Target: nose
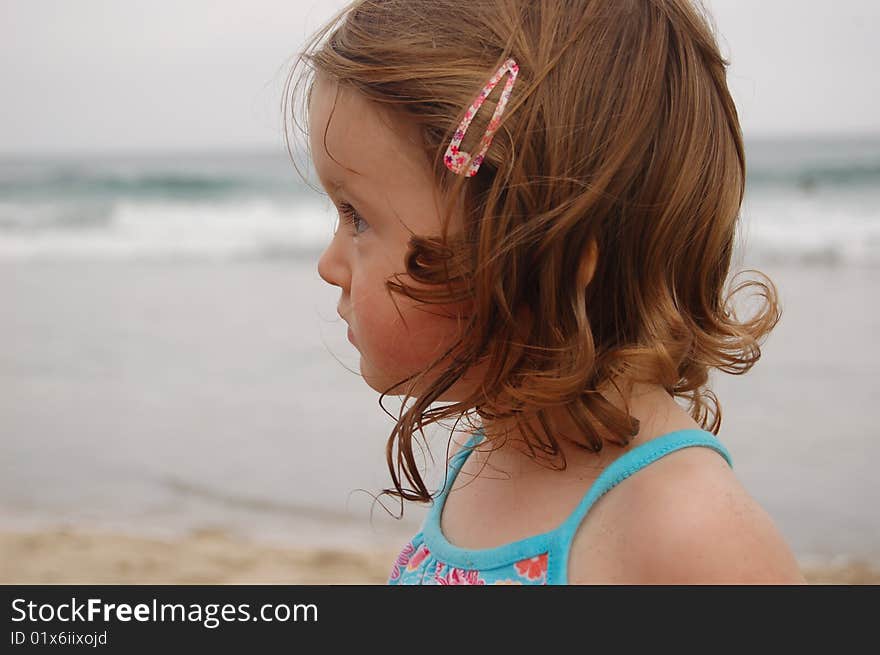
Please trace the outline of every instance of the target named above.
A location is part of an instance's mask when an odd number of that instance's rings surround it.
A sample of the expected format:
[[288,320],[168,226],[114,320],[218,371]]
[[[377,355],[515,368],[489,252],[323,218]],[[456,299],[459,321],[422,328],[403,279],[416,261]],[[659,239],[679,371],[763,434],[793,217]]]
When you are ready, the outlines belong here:
[[322,254],[319,259],[317,268],[319,276],[327,283],[344,289],[348,274],[346,265],[338,244],[338,240],[335,234],[333,238]]

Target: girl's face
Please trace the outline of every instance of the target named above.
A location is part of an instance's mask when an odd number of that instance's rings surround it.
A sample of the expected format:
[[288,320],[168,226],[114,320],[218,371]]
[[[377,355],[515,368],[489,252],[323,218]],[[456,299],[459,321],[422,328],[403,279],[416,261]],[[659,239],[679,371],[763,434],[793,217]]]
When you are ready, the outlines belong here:
[[[386,290],[384,282],[397,272],[402,282],[413,285],[412,277],[405,275],[404,259],[410,234],[440,235],[441,215],[429,162],[420,145],[416,127],[387,114],[356,91],[319,76],[312,91],[309,106],[309,136],[312,159],[321,182],[339,212],[340,220],[331,242],[319,259],[318,272],[323,280],[341,290],[337,311],[349,326],[350,339],[359,352],[362,377],[374,389],[382,393],[416,371],[424,370],[457,336],[456,306],[424,304]],[[396,395],[406,392],[418,397],[418,388],[410,389],[408,383],[389,392]],[[451,388],[441,400],[454,400]]]

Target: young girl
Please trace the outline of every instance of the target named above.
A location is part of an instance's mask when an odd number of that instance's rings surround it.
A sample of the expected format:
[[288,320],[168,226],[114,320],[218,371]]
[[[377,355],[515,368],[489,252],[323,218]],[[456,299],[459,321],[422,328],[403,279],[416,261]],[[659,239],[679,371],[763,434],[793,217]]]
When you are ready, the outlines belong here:
[[[359,354],[362,377],[375,391],[404,397],[386,451],[395,497],[432,504],[422,529],[403,548],[390,570],[389,584],[803,583],[796,561],[773,522],[733,475],[731,457],[719,438],[721,407],[707,386],[709,369],[744,374],[760,359],[760,344],[781,317],[773,282],[746,281],[725,292],[745,178],[744,150],[737,112],[726,85],[725,66],[706,17],[686,0],[367,0],[353,3],[317,34],[300,59],[314,75],[305,75],[309,146],[315,169],[343,219],[317,266],[323,280],[341,289],[338,311]],[[449,416],[467,420],[465,434],[454,443],[443,488],[433,495],[419,473],[413,447],[416,432]],[[765,301],[750,319],[737,318],[732,296],[753,286]]]

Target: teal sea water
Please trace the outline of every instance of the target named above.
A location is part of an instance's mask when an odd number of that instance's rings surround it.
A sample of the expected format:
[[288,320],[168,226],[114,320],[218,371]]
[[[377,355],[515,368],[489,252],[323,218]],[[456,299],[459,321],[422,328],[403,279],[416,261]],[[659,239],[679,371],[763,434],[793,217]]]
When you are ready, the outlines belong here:
[[[209,526],[260,538],[315,543],[400,543],[417,530],[426,509],[407,505],[404,521],[395,521],[370,497],[391,484],[383,452],[392,421],[357,374],[358,356],[335,312],[339,293],[317,277],[317,256],[332,234],[333,210],[324,196],[302,184],[286,153],[167,154],[134,156],[0,157],[0,389],[0,529],[64,524],[145,533],[176,533]],[[880,274],[880,138],[747,142],[748,186],[743,208],[740,259],[770,275],[779,287],[785,313],[756,367],[744,377],[716,374],[712,381],[723,407],[722,438],[745,485],[771,514],[801,557],[880,559],[879,432],[870,410],[877,402],[880,318],[875,302]],[[429,431],[434,461],[425,453],[425,471],[439,485],[446,435]],[[400,508],[385,498],[390,512]]]
[[[22,260],[47,259],[200,259],[283,258],[315,252],[329,235],[328,202],[301,182],[286,152],[273,153],[225,153],[176,155],[31,158],[0,157],[0,256]],[[880,263],[880,222],[877,209],[880,198],[880,137],[828,140],[764,140],[747,142],[748,193],[743,212],[748,254],[766,260],[809,263],[814,261],[873,266]]]

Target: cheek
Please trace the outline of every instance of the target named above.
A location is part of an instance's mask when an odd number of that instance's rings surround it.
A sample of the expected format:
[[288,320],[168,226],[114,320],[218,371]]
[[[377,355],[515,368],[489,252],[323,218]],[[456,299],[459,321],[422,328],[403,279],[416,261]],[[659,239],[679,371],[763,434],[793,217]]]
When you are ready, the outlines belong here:
[[445,351],[455,340],[458,334],[458,323],[454,317],[454,308],[442,305],[425,305],[404,297],[395,296],[394,301],[386,293],[381,301],[369,304],[358,317],[360,333],[357,338],[363,338],[364,356],[372,358],[372,363],[385,372],[403,377],[424,368]]
[[[425,304],[398,294],[392,294],[383,285],[393,268],[392,261],[362,262],[352,276],[351,291],[354,319],[352,325],[355,336],[355,346],[360,354],[361,373],[372,388],[382,391],[423,370],[451,346],[459,335],[460,325],[457,312],[461,311],[465,317],[469,307],[462,305],[447,305]],[[401,275],[401,282],[419,287],[408,275]]]

